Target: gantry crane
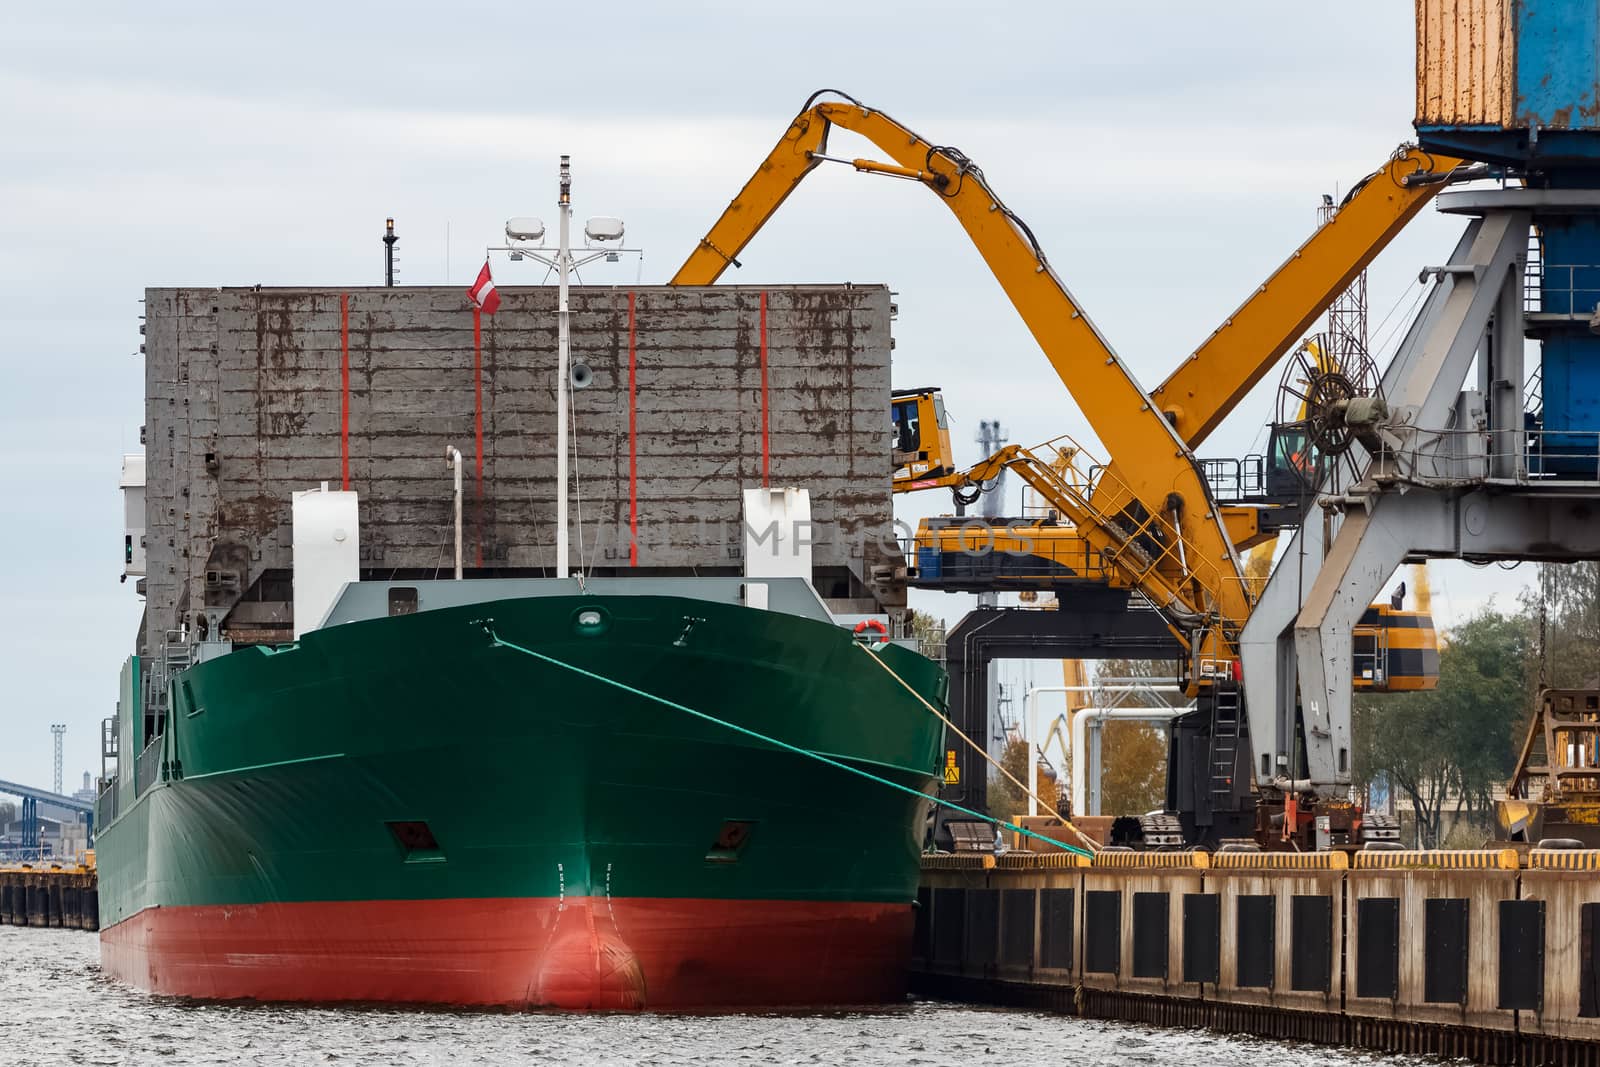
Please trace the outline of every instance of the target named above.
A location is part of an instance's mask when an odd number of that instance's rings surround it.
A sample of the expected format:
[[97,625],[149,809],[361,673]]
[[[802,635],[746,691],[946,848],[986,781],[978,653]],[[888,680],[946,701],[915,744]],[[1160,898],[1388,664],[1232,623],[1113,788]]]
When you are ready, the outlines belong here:
[[[1186,670],[1191,693],[1215,710],[1211,735],[1212,793],[1222,781],[1236,793],[1237,751],[1222,766],[1216,723],[1225,722],[1237,744],[1244,731],[1236,645],[1256,598],[1235,546],[1250,539],[1248,532],[1231,528],[1193,451],[1349,282],[1427,202],[1459,160],[1404,148],[1356,189],[1340,211],[1278,269],[1152,394],[1147,394],[1052,269],[1036,236],[990,187],[980,168],[958,149],[933,144],[886,115],[845,95],[824,91],[813,95],[760,167],[671,280],[673,284],[713,284],[806,175],[823,162],[843,163],[861,172],[912,180],[931,190],[955,214],[1110,455],[1110,465],[1087,472],[1076,469],[1083,449],[1063,439],[1037,451],[1011,445],[966,471],[955,471],[949,458],[948,437],[926,432],[934,404],[897,395],[896,408],[919,415],[918,447],[895,450],[926,468],[896,479],[898,488],[976,488],[1008,468],[1036,490],[1072,527],[1113,585],[1136,589],[1160,611],[1189,653]],[[825,148],[834,125],[858,133],[877,145],[893,162],[829,156]]]
[[[1358,443],[1366,462],[1360,479],[1320,496],[1325,521],[1300,526],[1296,547],[1275,570],[1241,638],[1258,776],[1292,792],[1335,793],[1351,785],[1351,664],[1360,653],[1350,634],[1370,599],[1402,563],[1445,557],[1481,563],[1518,561],[1565,562],[1600,558],[1600,230],[1600,126],[1594,111],[1594,0],[1504,5],[1487,18],[1418,1],[1416,130],[1423,146],[1478,161],[1474,169],[1502,179],[1496,187],[1453,190],[1440,199],[1440,211],[1466,220],[1456,247],[1421,273],[1430,288],[1376,389],[1325,405],[1319,424]],[[1539,717],[1549,786],[1561,788],[1563,764],[1585,761],[1592,691],[1542,691]],[[1532,749],[1525,746],[1511,789],[1525,785]]]

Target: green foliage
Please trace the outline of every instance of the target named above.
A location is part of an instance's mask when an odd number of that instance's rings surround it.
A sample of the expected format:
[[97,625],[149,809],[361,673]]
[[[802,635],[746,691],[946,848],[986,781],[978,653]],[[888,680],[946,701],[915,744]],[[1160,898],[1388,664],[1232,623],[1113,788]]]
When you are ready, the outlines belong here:
[[1480,818],[1491,809],[1493,787],[1511,774],[1526,719],[1530,630],[1526,615],[1505,615],[1489,607],[1453,630],[1441,648],[1439,685],[1435,690],[1403,694],[1359,695],[1353,707],[1353,761],[1356,780],[1367,781],[1381,773],[1415,805],[1419,845],[1437,848],[1446,808]]
[[[1545,600],[1547,654],[1545,658],[1547,684],[1556,688],[1580,688],[1600,686],[1600,560],[1573,563],[1540,565],[1537,583],[1522,596],[1523,608],[1537,639],[1541,589]],[[1534,644],[1534,665],[1530,673],[1530,684],[1537,684],[1540,649]]]
[[905,632],[918,642],[918,649],[925,655],[943,661],[946,635],[946,626],[944,620],[923,612],[908,609],[905,619]]
[[1164,732],[1157,728],[1134,722],[1109,722],[1105,725],[1102,749],[1101,811],[1108,815],[1141,814],[1165,807],[1166,787],[1167,742]]
[[[1181,665],[1176,661],[1151,660],[1109,659],[1098,661],[1095,674],[1096,684],[1119,678],[1147,679],[1176,677]],[[1137,701],[1137,703],[1149,706],[1164,706],[1164,701],[1152,698]]]
[[[1165,807],[1168,745],[1164,731],[1156,727],[1132,722],[1108,722],[1105,726],[1102,741],[1101,811],[1108,815],[1141,814]],[[1096,681],[1117,678],[1151,678],[1176,676],[1179,664],[1169,661],[1131,660],[1104,660],[1097,665]],[[1132,706],[1164,707],[1170,703],[1157,694],[1147,695],[1135,694],[1120,702]]]
[[[997,772],[992,772],[988,788],[987,813],[993,817],[1009,821],[1028,811],[1028,797],[1026,792]],[[1024,785],[1027,785],[1029,746],[1021,740],[1010,740],[1007,744],[1000,761],[1002,767]],[[1048,805],[1053,804],[1060,810],[1059,788],[1054,775],[1042,764],[1038,771],[1037,796]]]

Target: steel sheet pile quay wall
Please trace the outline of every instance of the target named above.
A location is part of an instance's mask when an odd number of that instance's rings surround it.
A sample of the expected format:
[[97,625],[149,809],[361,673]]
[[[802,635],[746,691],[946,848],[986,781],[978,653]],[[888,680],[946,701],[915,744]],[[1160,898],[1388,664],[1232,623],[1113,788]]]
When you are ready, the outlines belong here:
[[[291,493],[327,483],[359,492],[361,565],[386,577],[448,574],[453,550],[451,485],[444,458],[447,445],[459,448],[465,459],[465,566],[470,570],[538,576],[554,562],[556,292],[553,288],[504,288],[498,314],[476,316],[461,287],[153,289],[146,292],[148,568],[146,633],[155,640],[182,620],[245,641],[275,639],[288,625]],[[886,446],[890,378],[890,296],[883,286],[575,288],[572,292],[572,360],[593,369],[593,383],[574,392],[574,562],[595,573],[741,573],[740,491],[763,483],[811,491],[815,567],[823,596],[870,603],[872,566],[889,562],[877,536],[892,518]]]
[[1076,854],[1010,855],[999,857],[962,854],[925,856],[923,883],[919,889],[913,943],[913,984],[925,993],[1070,1012],[1075,1010],[1077,977],[1081,971],[1080,903],[1082,899],[1081,870],[1090,862]]
[[[1343,927],[1343,877],[1348,864],[1344,853],[1281,854],[1267,853],[1219,853],[1213,857],[1204,888],[1213,895],[1220,922],[1214,945],[1206,946],[1218,956],[1211,969],[1214,997],[1231,1003],[1307,1012],[1338,1012],[1344,974],[1336,933]],[[1197,946],[1205,944],[1197,933]]]
[[1520,1030],[1553,1039],[1571,1039],[1600,1043],[1600,850],[1534,850],[1528,854],[1527,869],[1521,872],[1519,895],[1514,914],[1502,916],[1499,948],[1501,981],[1515,983],[1510,993],[1517,1005]]
[[98,885],[96,869],[91,866],[53,864],[49,865],[24,865],[0,867],[0,925],[70,928],[98,931]]
[[1349,883],[1350,935],[1345,949],[1352,979],[1347,987],[1346,1012],[1354,1017],[1509,1030],[1514,1029],[1514,1013],[1500,1009],[1492,955],[1503,902],[1517,900],[1519,860],[1514,850],[1473,851],[1386,851],[1357,853]]
[[[1081,872],[1083,888],[1083,921],[1082,984],[1086,990],[1124,991],[1150,995],[1195,995],[1199,986],[1184,978],[1182,949],[1184,941],[1183,902],[1202,891],[1204,868],[1209,858],[1205,852],[1107,853],[1099,855],[1093,864]],[[1021,855],[1013,862],[1026,862]]]
[[1468,1058],[1482,1063],[1600,1065],[1600,850],[1532,850],[1524,859],[1510,850],[1375,852],[1303,854],[1242,852],[1100,853],[1091,861],[1063,854],[941,855],[925,859],[913,957],[913,990],[926,995],[1037,1008],[1158,1025],[1191,1026],[1400,1052]]

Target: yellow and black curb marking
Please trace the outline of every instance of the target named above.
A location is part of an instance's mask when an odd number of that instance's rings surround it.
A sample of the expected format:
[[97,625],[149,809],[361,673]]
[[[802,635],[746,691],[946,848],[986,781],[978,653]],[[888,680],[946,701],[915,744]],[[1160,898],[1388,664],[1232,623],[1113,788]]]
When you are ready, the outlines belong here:
[[1406,868],[1518,870],[1520,866],[1518,854],[1515,849],[1486,849],[1469,851],[1443,850],[1361,851],[1355,854],[1355,870],[1365,870]]
[[1587,849],[1561,850],[1553,849],[1549,850],[1533,849],[1528,854],[1528,869],[1542,870],[1594,871],[1600,869],[1600,850]]
[[1206,869],[1213,863],[1211,855],[1202,851],[1174,852],[1114,852],[1102,851],[1095,854],[1089,866],[1096,869],[1140,869],[1173,868]]
[[1072,869],[1091,866],[1090,858],[1063,850],[1055,852],[1009,852],[999,857],[996,862],[997,869],[1008,870],[1045,870]]
[[926,854],[922,856],[921,864],[922,870],[987,870],[996,867],[996,856],[980,853],[951,853],[947,854]]
[[1280,852],[1219,852],[1211,858],[1211,867],[1223,870],[1238,869],[1315,870],[1347,870],[1349,865],[1347,855],[1343,852],[1318,852],[1302,853]]

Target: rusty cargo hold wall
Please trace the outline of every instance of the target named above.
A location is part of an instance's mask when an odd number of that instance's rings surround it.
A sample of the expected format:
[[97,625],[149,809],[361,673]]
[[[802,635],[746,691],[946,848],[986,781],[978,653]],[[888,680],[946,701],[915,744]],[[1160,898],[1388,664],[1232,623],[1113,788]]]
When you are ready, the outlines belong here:
[[[363,574],[383,578],[446,575],[452,563],[451,488],[444,450],[455,445],[465,457],[464,557],[468,573],[539,577],[554,563],[555,288],[504,288],[498,314],[479,317],[459,287],[335,289],[297,288],[151,289],[146,293],[147,610],[144,629],[151,642],[180,625],[245,642],[285,640],[292,630],[290,493],[325,483],[359,492]],[[811,491],[817,591],[843,612],[899,608],[904,598],[879,584],[893,566],[888,454],[890,295],[883,286],[575,288],[571,294],[572,360],[593,369],[593,384],[574,392],[573,564],[595,574],[739,574],[742,565],[741,490],[764,483]]]

